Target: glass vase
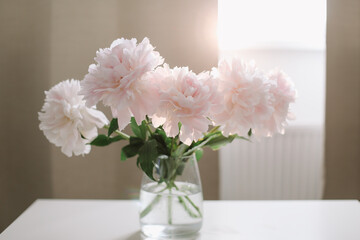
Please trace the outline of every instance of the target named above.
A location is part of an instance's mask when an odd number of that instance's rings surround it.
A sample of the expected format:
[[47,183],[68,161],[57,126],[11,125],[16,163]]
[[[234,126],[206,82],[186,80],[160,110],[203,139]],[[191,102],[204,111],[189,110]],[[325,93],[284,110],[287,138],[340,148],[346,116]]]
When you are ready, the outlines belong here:
[[154,169],[154,177],[155,181],[151,179],[145,174],[143,175],[140,196],[140,203],[141,207],[140,214],[140,219],[141,231],[145,236],[154,238],[165,237],[174,237],[189,236],[198,232],[202,226],[203,208],[203,199],[201,183],[197,161],[194,153],[192,156],[174,158],[164,155],[157,158]]

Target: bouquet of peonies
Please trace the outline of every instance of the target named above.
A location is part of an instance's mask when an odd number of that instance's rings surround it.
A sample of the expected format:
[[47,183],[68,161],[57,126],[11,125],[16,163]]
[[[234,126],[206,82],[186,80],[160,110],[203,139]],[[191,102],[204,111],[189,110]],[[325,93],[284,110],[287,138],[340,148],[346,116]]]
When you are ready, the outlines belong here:
[[[63,81],[46,92],[45,104],[39,114],[40,128],[50,142],[61,148],[62,152],[67,156],[88,154],[92,145],[103,146],[122,140],[129,142],[121,151],[122,160],[138,155],[137,165],[153,180],[169,182],[173,181],[176,175],[164,174],[155,180],[153,175],[157,157],[164,154],[172,160],[195,153],[198,160],[202,155],[202,148],[207,146],[215,150],[237,138],[248,139],[251,135],[255,137],[270,136],[275,133],[283,133],[286,122],[290,117],[289,104],[295,101],[296,92],[287,75],[279,70],[274,70],[267,74],[258,69],[253,61],[249,63],[236,58],[220,61],[217,68],[213,68],[211,72],[194,73],[186,67],[170,67],[145,37],[138,45],[136,39],[127,40],[122,38],[114,41],[110,47],[97,51],[95,59],[96,63],[89,66],[88,72],[82,81],[72,80]],[[111,109],[112,117],[111,122],[94,106],[100,101]],[[121,132],[129,123],[132,128],[133,137]],[[98,128],[107,128],[107,134],[98,134]],[[175,164],[174,169],[180,167]]]

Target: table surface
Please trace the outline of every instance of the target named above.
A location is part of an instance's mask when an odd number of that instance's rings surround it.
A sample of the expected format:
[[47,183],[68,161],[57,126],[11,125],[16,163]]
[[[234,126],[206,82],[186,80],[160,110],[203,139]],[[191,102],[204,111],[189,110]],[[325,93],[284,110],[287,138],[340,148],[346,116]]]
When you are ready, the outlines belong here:
[[[360,203],[355,200],[345,200],[329,201],[322,200],[318,201],[204,201],[204,220],[201,232],[196,236],[188,239],[217,240],[237,240],[241,239],[252,240],[266,239],[271,240],[293,239],[310,240],[343,240],[360,240]],[[133,200],[37,200],[0,235],[0,240],[25,240],[29,239],[44,240],[69,240],[73,239],[82,240],[128,240],[149,239],[141,236],[139,231],[138,208],[138,201]]]

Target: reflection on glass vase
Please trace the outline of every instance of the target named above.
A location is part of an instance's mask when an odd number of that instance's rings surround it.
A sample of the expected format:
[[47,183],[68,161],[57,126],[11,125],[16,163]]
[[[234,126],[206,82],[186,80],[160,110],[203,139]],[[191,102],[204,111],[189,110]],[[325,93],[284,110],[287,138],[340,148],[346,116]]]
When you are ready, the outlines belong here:
[[140,205],[141,203],[140,218],[141,230],[143,234],[149,237],[156,237],[185,236],[194,234],[198,232],[202,226],[203,206],[203,199],[201,183],[197,162],[195,154],[190,156],[172,157],[164,155],[158,157],[155,166],[154,180],[150,179],[146,174],[143,175],[140,196]]

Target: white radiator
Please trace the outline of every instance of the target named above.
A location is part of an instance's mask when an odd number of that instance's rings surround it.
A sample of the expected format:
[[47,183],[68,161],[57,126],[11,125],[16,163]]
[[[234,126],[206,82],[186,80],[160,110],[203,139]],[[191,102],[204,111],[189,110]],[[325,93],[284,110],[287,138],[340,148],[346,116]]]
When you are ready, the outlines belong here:
[[236,140],[231,144],[225,147],[220,150],[220,198],[226,200],[244,199],[248,200],[287,199],[322,199],[324,180],[323,148],[324,143],[323,130],[323,126],[297,126],[287,128],[285,135],[276,135],[273,137],[250,143],[242,140]]

